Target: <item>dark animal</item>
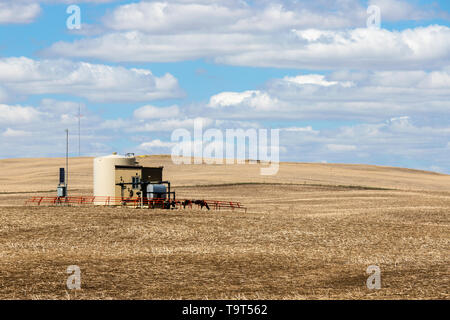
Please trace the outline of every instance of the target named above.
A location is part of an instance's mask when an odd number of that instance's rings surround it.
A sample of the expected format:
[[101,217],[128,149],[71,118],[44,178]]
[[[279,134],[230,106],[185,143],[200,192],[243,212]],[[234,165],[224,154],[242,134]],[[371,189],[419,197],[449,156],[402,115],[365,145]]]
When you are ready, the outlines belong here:
[[182,202],[183,208],[183,209],[187,208],[185,207],[188,206],[192,204],[192,201],[188,200],[186,200]]
[[186,200],[182,202],[182,205],[185,210],[186,206],[191,206],[193,204],[199,205],[201,208],[202,210],[204,206],[205,207],[209,210],[211,209],[205,200]]
[[202,207],[200,208],[203,209],[203,207],[206,207],[209,211],[210,209],[206,201],[202,200],[194,200],[194,203]]

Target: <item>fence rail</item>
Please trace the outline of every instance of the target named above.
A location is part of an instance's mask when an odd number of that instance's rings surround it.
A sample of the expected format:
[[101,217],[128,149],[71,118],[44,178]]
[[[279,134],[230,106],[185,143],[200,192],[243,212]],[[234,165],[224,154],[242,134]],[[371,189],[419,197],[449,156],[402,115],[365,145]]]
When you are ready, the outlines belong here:
[[53,197],[33,196],[25,202],[25,205],[48,206],[75,206],[90,205],[142,207],[155,208],[164,208],[165,204],[175,209],[193,209],[194,207],[201,208],[205,206],[214,210],[228,209],[235,210],[243,210],[247,211],[246,207],[242,206],[240,202],[227,201],[209,200],[194,201],[192,200],[171,200],[170,203],[165,199],[134,198],[132,199],[128,198],[101,196],[80,196],[58,197]]

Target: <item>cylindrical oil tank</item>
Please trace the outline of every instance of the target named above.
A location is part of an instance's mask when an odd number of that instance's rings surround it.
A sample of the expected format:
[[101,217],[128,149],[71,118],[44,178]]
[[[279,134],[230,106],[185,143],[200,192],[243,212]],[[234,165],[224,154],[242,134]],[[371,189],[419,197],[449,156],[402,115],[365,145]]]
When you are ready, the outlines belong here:
[[[122,166],[137,166],[136,158],[133,156],[125,156],[114,154],[102,157],[98,157],[94,159],[93,168],[94,182],[93,180],[94,188],[94,197],[96,197],[94,203],[97,205],[102,205],[106,204],[106,197],[111,197],[112,200],[116,196],[115,191],[115,166],[121,165]],[[115,205],[114,201],[112,201],[109,204]]]

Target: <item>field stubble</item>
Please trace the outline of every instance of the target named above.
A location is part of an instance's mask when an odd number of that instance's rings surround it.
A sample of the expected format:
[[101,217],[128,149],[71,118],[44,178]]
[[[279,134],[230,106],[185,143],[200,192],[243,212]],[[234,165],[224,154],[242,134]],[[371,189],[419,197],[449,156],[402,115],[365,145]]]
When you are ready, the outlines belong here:
[[[383,298],[400,299],[449,298],[449,269],[448,265],[450,193],[443,191],[429,191],[373,190],[326,186],[251,184],[176,188],[180,197],[195,194],[197,198],[233,199],[247,206],[250,211],[167,211],[119,208],[69,207],[0,207],[0,299],[177,299],[181,298],[202,299],[366,299]],[[366,267],[377,264],[381,268],[382,290],[366,289]],[[66,287],[68,265],[77,265],[81,268],[82,290],[69,291]]]

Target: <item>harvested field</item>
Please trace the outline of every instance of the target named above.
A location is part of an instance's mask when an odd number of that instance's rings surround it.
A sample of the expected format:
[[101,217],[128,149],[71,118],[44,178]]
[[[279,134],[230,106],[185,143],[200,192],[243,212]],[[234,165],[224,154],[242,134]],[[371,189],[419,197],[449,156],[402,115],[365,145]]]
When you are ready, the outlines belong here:
[[[3,169],[0,178],[0,299],[297,299],[450,299],[449,241],[450,227],[450,176],[414,170],[368,166],[282,163],[278,176],[263,177],[258,174],[258,166],[172,166],[169,157],[141,158],[143,165],[165,165],[165,178],[172,181],[179,197],[184,197],[239,201],[249,208],[248,212],[183,210],[169,211],[124,208],[84,207],[25,207],[22,202],[31,195],[53,195],[57,180],[57,170],[63,159],[0,160]],[[87,194],[92,192],[92,158],[72,159],[72,193]],[[66,287],[68,265],[79,265],[82,273],[82,290],[69,291]],[[381,269],[382,289],[369,291],[366,286],[368,265],[378,265]]]

